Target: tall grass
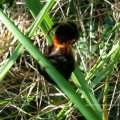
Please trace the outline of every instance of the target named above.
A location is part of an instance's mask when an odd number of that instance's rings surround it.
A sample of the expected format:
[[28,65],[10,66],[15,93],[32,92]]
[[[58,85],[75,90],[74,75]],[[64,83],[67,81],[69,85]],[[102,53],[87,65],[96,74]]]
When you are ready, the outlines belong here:
[[[27,33],[24,35],[14,24],[3,12],[4,11],[0,10],[0,19],[3,24],[11,31],[13,35],[17,37],[18,41],[20,42],[12,54],[8,59],[6,63],[0,68],[0,80],[2,81],[3,79],[7,74],[10,69],[15,63],[17,59],[22,52],[23,48],[25,48],[32,56],[46,71],[56,83],[57,85],[60,89],[67,97],[70,102],[66,103],[65,107],[59,112],[56,115],[54,111],[55,116],[54,119],[64,119],[66,113],[70,113],[74,109],[74,105],[79,111],[87,120],[96,120],[96,119],[100,120],[104,120],[108,118],[107,110],[106,106],[103,106],[103,109],[98,101],[96,96],[93,91],[93,89],[97,87],[102,80],[106,78],[105,86],[104,91],[103,98],[105,99],[102,101],[107,102],[107,92],[109,88],[109,79],[108,81],[110,75],[114,69],[114,67],[118,62],[120,54],[120,43],[118,40],[115,45],[110,48],[108,53],[102,54],[100,56],[94,66],[90,68],[89,72],[87,72],[87,75],[83,75],[83,74],[78,65],[76,65],[75,71],[74,71],[72,76],[72,80],[77,88],[77,90],[73,89],[73,86],[65,80],[61,74],[56,70],[38,49],[32,43],[30,39],[39,27],[45,36],[53,24],[53,22],[51,18],[48,13],[53,6],[56,2],[53,0],[49,0],[44,6],[40,4],[39,0],[35,1],[31,0],[25,0],[26,5],[33,16],[35,20],[34,20],[32,24],[29,28]],[[1,105],[15,102],[20,101],[25,101],[26,103],[26,100],[21,98],[21,96],[19,96],[19,98],[12,99],[14,98],[2,100],[0,102]],[[111,35],[112,35],[117,31],[119,30],[120,26],[118,23],[110,32],[106,37],[104,41],[109,39]],[[30,119],[41,119],[42,114],[39,113],[34,115],[32,113],[28,114],[30,117]],[[46,37],[49,44],[53,43],[52,42],[52,33]],[[34,95],[26,98],[29,103],[33,101],[36,96]],[[25,109],[23,109],[27,106],[23,106],[24,102],[20,105],[24,107],[19,107],[20,111],[21,111],[26,114],[27,114]],[[87,54],[91,52],[91,47],[92,41],[89,41],[90,48],[85,48],[89,51]],[[103,53],[107,51],[106,45],[102,50],[104,50]],[[79,38],[84,40],[85,36],[82,36]],[[91,11],[92,12],[93,8],[93,7],[90,3]],[[90,25],[92,25],[92,19],[91,17],[91,21]],[[52,117],[52,114],[47,115],[51,117]],[[90,27],[90,31],[94,28]],[[87,46],[87,41],[84,41]],[[27,109],[31,109],[28,106]],[[109,64],[106,63],[109,61]],[[77,46],[79,47],[79,43]],[[71,107],[71,110],[67,110],[70,109]],[[92,38],[89,39],[92,40]]]

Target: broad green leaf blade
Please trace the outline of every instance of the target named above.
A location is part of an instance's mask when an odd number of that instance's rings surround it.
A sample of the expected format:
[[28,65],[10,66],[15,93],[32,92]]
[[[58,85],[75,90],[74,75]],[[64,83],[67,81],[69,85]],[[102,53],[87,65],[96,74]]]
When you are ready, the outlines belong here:
[[26,4],[26,5],[29,9],[33,17],[36,18],[40,11],[43,7],[43,4],[42,6],[39,0],[24,0]]
[[[35,20],[37,16],[40,12],[42,13],[46,13],[42,15],[44,16],[42,18],[41,16],[41,21],[40,26],[39,26],[44,35],[47,34],[48,30],[48,27],[50,29],[52,27],[53,23],[49,16],[48,17],[48,13],[50,9],[53,5],[55,2],[54,0],[50,2],[49,1],[49,5],[47,2],[48,5],[47,6],[49,6],[49,10],[48,7],[45,8],[47,9],[41,9],[43,8],[43,4],[42,6],[39,0],[33,1],[35,0],[24,0],[33,17],[34,17]],[[47,38],[45,39],[47,39],[49,44],[53,43],[52,42],[52,37],[53,36],[49,35],[45,37]]]
[[[39,26],[40,24],[44,18],[44,16],[48,13],[50,9],[53,5],[55,1],[56,0],[49,0],[45,6],[42,10],[41,12],[40,10],[40,12],[36,18],[36,20],[34,22],[34,26],[30,26],[33,28],[28,30],[31,32],[28,34],[32,35],[30,34],[34,33],[34,31],[38,28],[38,24]],[[43,11],[44,11],[44,12],[43,13]]]

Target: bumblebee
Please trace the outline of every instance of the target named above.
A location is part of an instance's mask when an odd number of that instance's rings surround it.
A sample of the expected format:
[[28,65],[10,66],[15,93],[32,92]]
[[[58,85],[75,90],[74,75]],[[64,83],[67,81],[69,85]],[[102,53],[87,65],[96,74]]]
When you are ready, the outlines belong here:
[[[55,33],[53,37],[53,44],[49,46],[46,48],[45,48],[47,52],[44,54],[47,58],[53,65],[63,76],[67,81],[70,78],[71,74],[74,69],[74,63],[75,65],[74,57],[72,51],[72,46],[77,40],[79,36],[79,32],[76,24],[72,22],[66,22],[64,23],[57,23],[53,25],[50,31],[54,29],[55,29]],[[40,65],[38,68],[39,73],[44,76],[47,81],[54,84],[54,82],[50,77],[44,70],[40,68]]]

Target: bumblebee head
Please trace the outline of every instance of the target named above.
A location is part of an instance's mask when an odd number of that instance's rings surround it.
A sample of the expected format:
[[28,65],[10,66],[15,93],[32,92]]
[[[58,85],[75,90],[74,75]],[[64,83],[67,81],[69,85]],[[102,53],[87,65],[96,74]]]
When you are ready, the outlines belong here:
[[60,22],[62,23],[58,23],[54,24],[52,28],[56,28],[55,35],[55,36],[59,43],[68,43],[72,44],[77,41],[77,40],[79,36],[79,32],[76,24],[72,22]]

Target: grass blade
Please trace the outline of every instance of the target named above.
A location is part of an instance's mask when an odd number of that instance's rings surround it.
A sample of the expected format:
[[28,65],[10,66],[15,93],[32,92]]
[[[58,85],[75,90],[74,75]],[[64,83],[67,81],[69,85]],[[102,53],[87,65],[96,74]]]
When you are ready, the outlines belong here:
[[93,107],[94,110],[99,113],[100,112],[102,112],[102,110],[95,97],[92,91],[92,90],[85,79],[85,78],[78,67],[76,65],[76,68],[74,72],[74,76],[73,74],[74,78],[76,78],[76,80],[80,86],[80,93],[82,93],[82,94],[88,102],[91,107]]

